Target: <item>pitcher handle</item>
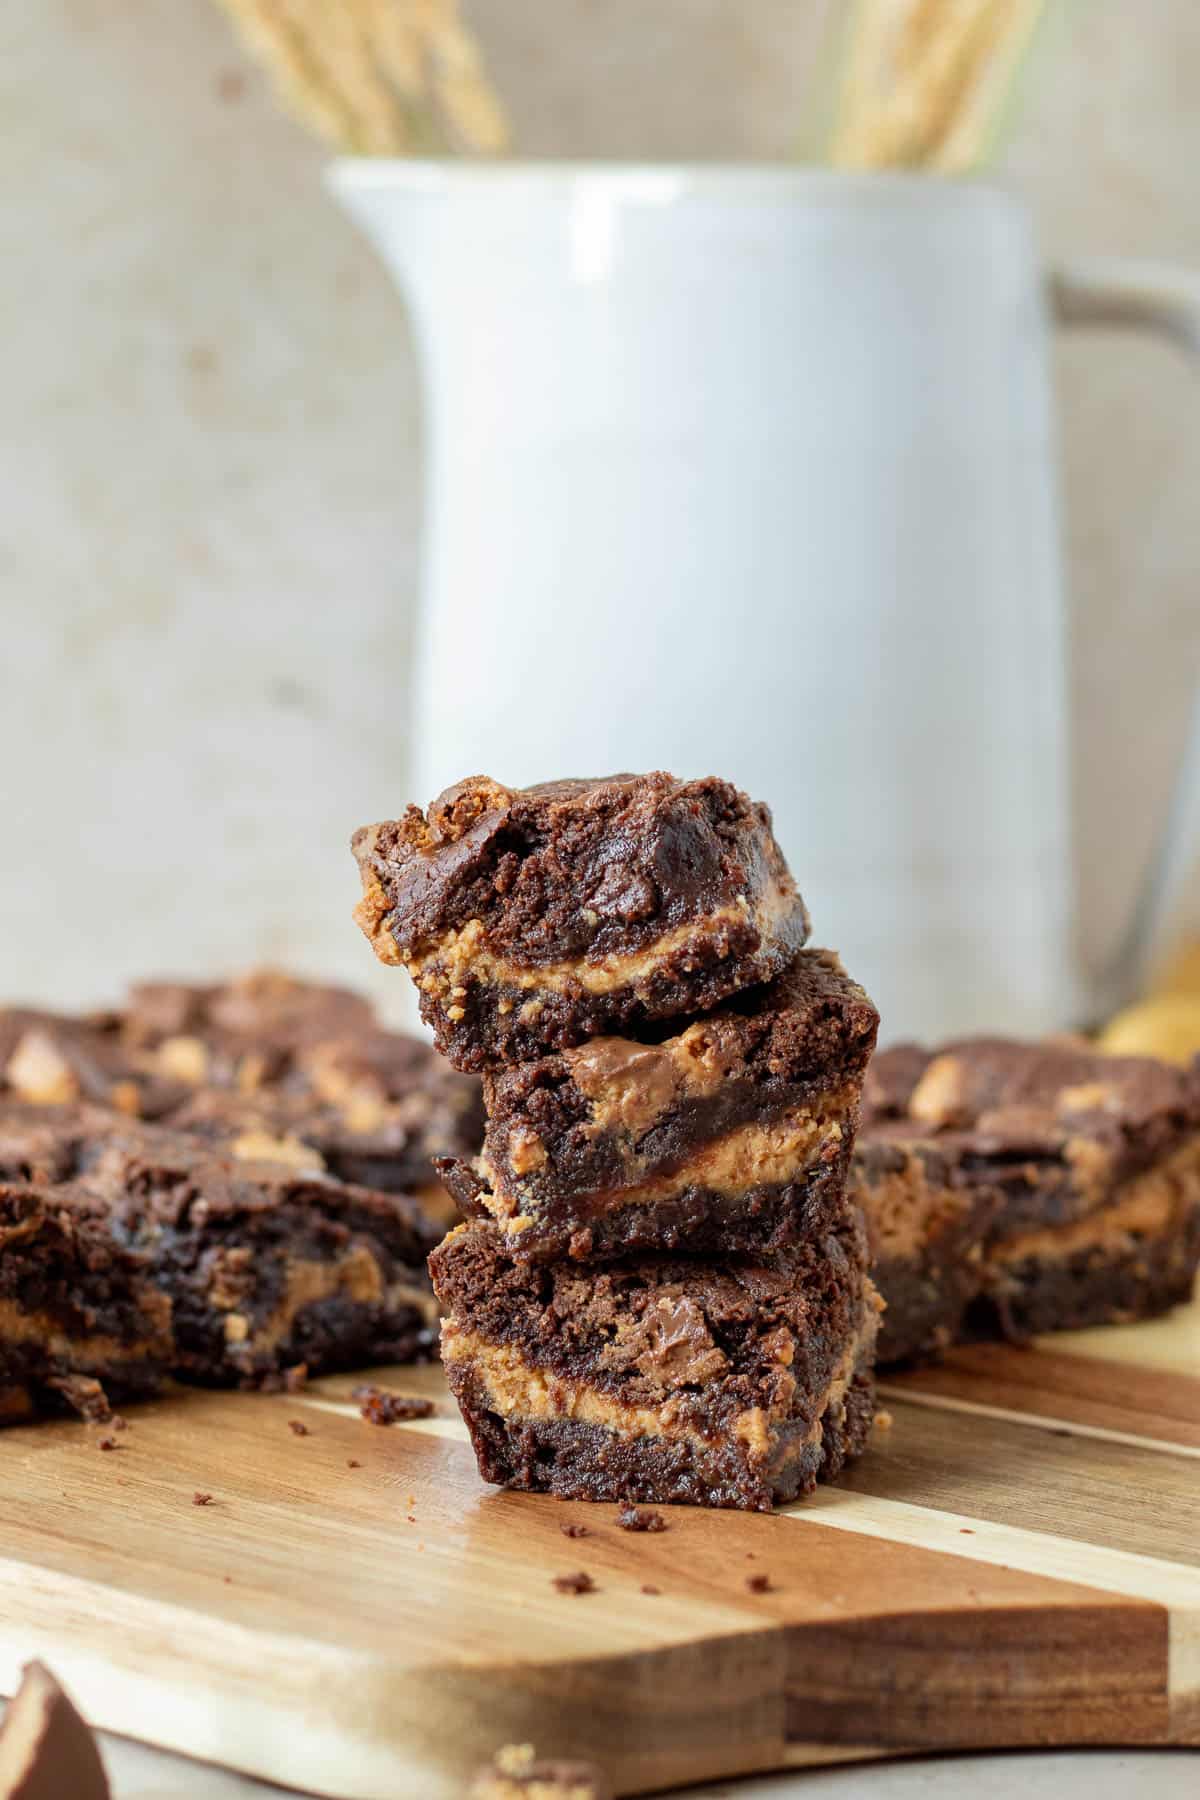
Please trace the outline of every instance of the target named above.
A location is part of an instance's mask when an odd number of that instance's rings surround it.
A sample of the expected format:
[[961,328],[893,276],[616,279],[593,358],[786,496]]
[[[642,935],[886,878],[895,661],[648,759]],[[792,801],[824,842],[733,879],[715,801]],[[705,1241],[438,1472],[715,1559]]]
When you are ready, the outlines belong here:
[[[1159,334],[1194,356],[1200,357],[1200,274],[1170,265],[1119,259],[1091,259],[1066,262],[1050,273],[1049,284],[1053,315],[1061,325],[1131,328]],[[1106,1013],[1126,1004],[1142,990],[1153,950],[1164,925],[1172,919],[1181,891],[1200,854],[1200,683],[1193,699],[1184,749],[1175,774],[1166,824],[1149,860],[1128,921],[1109,966],[1100,975],[1102,1008]]]

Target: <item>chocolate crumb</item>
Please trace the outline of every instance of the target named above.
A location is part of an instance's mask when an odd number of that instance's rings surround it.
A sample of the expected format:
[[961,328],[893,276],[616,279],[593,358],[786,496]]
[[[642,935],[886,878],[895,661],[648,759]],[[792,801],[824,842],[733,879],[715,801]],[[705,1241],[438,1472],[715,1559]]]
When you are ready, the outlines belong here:
[[211,1492],[196,1491],[193,1495],[193,1505],[200,1507],[206,1506],[212,1503],[214,1496]]
[[551,1583],[557,1591],[566,1594],[581,1595],[595,1591],[595,1584],[592,1577],[585,1570],[556,1576]]
[[765,1593],[772,1590],[770,1578],[766,1573],[757,1573],[746,1578],[746,1586],[753,1593]]
[[959,1528],[961,1535],[975,1535],[973,1528],[962,1527],[964,1528]]
[[361,1467],[361,1463],[356,1459],[348,1459],[346,1466],[351,1469],[356,1469]]
[[636,1532],[660,1532],[668,1529],[667,1522],[661,1513],[651,1508],[628,1505],[620,1510],[617,1516],[617,1524],[621,1529]]
[[428,1399],[400,1394],[370,1386],[353,1389],[352,1397],[360,1401],[360,1412],[363,1419],[372,1424],[382,1426],[398,1422],[429,1417],[435,1413],[434,1401]]
[[309,1427],[303,1422],[299,1420],[293,1419],[288,1421],[289,1428],[292,1433],[298,1436],[305,1436],[310,1435]]
[[114,1439],[110,1437],[99,1439],[99,1449],[106,1452],[118,1450],[118,1447]]
[[576,1522],[564,1522],[559,1526],[560,1531],[568,1538],[577,1539],[589,1535],[589,1529],[586,1525]]
[[640,1590],[642,1594],[652,1596],[657,1596],[662,1592],[658,1587],[650,1584],[643,1584]]
[[407,1522],[411,1523],[415,1525],[417,1522],[415,1515],[410,1514],[406,1515]]

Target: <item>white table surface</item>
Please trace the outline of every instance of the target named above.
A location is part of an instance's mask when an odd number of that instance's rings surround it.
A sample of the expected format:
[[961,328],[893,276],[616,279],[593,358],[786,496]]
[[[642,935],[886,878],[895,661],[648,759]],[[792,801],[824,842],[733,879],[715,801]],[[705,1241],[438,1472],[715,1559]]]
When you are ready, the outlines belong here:
[[[965,1800],[1008,1800],[1019,1795],[1021,1800],[1197,1800],[1200,1795],[1200,1751],[1102,1751],[944,1757],[820,1770],[677,1791],[677,1800]],[[102,1741],[115,1800],[269,1800],[284,1790],[106,1736]],[[394,1800],[422,1800],[415,1789],[410,1795],[398,1791]]]

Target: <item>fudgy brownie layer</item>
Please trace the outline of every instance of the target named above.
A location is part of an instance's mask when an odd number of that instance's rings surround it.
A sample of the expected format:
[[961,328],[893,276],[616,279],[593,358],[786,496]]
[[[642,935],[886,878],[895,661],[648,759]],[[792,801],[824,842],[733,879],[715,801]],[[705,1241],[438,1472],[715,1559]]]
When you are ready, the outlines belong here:
[[1000,1334],[1017,1341],[1038,1333],[1131,1321],[1159,1314],[1191,1298],[1200,1261],[1200,1147],[1194,1155],[1179,1154],[1161,1173],[1153,1171],[1130,1183],[1119,1201],[1073,1226],[1016,1236],[994,1246],[986,1266],[984,1289],[970,1311],[968,1334]]
[[465,1213],[495,1218],[519,1255],[583,1260],[652,1249],[766,1253],[834,1222],[856,1129],[862,1079],[875,1039],[879,1016],[831,952],[805,949],[776,981],[738,996],[674,1034],[599,1038],[526,1064],[500,1066],[483,1077],[488,1126],[482,1155],[475,1165],[442,1170]]
[[985,1186],[955,1186],[956,1163],[933,1143],[915,1137],[919,1128],[895,1122],[876,1137],[860,1139],[853,1161],[850,1190],[865,1217],[872,1255],[872,1276],[886,1306],[879,1332],[876,1361],[881,1366],[935,1354],[957,1341],[968,1308],[983,1283],[985,1241],[999,1201]]
[[435,1234],[415,1201],[353,1187],[282,1165],[223,1155],[183,1135],[86,1108],[32,1109],[11,1105],[0,1109],[0,1388],[31,1391],[40,1400],[70,1377],[92,1376],[120,1393],[150,1388],[167,1372],[217,1384],[247,1381],[304,1361],[314,1371],[428,1354],[435,1314],[423,1262]]
[[[828,1151],[795,1180],[752,1183],[731,1192],[692,1179],[667,1195],[620,1196],[609,1210],[598,1210],[585,1222],[580,1213],[570,1225],[553,1222],[529,1231],[511,1230],[502,1219],[494,1221],[517,1257],[544,1260],[569,1259],[579,1265],[659,1252],[761,1258],[783,1252],[805,1238],[828,1230],[842,1213],[850,1158],[848,1145],[830,1142]],[[462,1216],[491,1219],[495,1201],[468,1164],[442,1163],[444,1181]]]
[[860,1218],[847,1211],[837,1227],[767,1264],[657,1257],[593,1267],[523,1262],[513,1257],[494,1225],[477,1221],[460,1227],[433,1253],[429,1269],[444,1312],[442,1351],[447,1378],[462,1407],[486,1478],[581,1498],[673,1500],[761,1509],[809,1490],[822,1469],[838,1466],[848,1444],[857,1447],[869,1421],[877,1301],[864,1272],[866,1246]]
[[362,828],[353,840],[365,892],[355,916],[382,961],[407,966],[440,1049],[460,1068],[477,1069],[496,1059],[518,1061],[643,1022],[709,1009],[732,993],[778,974],[807,937],[808,917],[772,833],[769,811],[716,777],[686,782],[659,772],[509,789],[485,777],[470,778],[438,796],[425,814],[411,806],[401,819]]
[[[910,1181],[908,1265],[895,1268],[880,1250],[875,1270],[890,1311],[883,1337],[884,1357],[894,1359],[897,1335],[910,1340],[921,1310],[911,1285],[922,1267],[933,1270],[927,1293],[932,1318],[937,1306],[936,1285],[946,1300],[945,1326],[969,1304],[971,1334],[989,1323],[1015,1336],[1159,1311],[1189,1291],[1199,1255],[1194,1217],[1200,1205],[1200,1064],[1186,1070],[1142,1058],[1115,1058],[1075,1045],[980,1039],[953,1044],[934,1054],[904,1045],[877,1055],[868,1072],[855,1164],[856,1192],[870,1219],[880,1209],[871,1192],[871,1168],[889,1147],[912,1169],[919,1160],[941,1190],[971,1202],[956,1271],[941,1211],[927,1206],[928,1189]],[[983,1260],[975,1261],[975,1232],[983,1224]],[[903,1224],[905,1210],[901,1196],[893,1215]]]
[[819,1481],[831,1481],[866,1448],[874,1416],[876,1395],[869,1354],[842,1396],[822,1412],[817,1435],[804,1442],[775,1477],[764,1477],[749,1467],[744,1445],[684,1442],[654,1436],[624,1437],[608,1428],[568,1418],[533,1419],[507,1418],[493,1410],[486,1386],[471,1375],[447,1374],[468,1428],[482,1479],[500,1486],[555,1495],[560,1499],[657,1504],[679,1503],[767,1512],[811,1492]]

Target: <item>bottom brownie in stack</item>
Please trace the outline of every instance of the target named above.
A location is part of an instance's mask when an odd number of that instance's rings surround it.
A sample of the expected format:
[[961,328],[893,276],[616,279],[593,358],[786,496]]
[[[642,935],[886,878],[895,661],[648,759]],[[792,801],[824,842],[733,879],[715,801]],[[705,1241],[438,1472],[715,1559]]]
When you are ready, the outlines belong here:
[[519,1261],[494,1223],[475,1221],[458,1227],[433,1254],[429,1267],[444,1313],[442,1352],[447,1379],[464,1414],[485,1480],[581,1499],[692,1503],[763,1510],[807,1492],[863,1448],[873,1416],[873,1364],[879,1302],[866,1275],[866,1242],[858,1216],[848,1210],[842,1222],[763,1263],[648,1256],[599,1266]]

